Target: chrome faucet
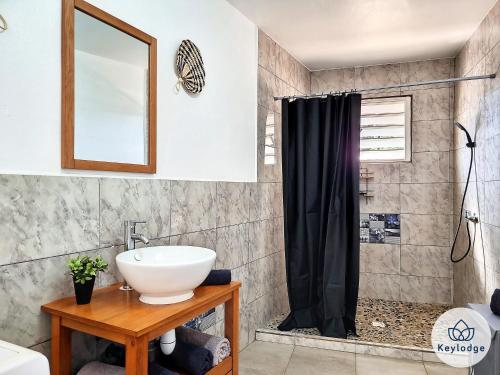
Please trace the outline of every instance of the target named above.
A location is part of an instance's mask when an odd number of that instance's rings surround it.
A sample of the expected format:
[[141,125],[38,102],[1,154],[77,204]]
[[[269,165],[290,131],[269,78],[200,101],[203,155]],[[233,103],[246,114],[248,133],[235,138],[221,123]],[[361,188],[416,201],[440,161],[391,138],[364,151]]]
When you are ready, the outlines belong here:
[[[126,220],[124,223],[124,251],[133,250],[136,246],[136,241],[140,241],[145,245],[149,244],[149,240],[142,234],[136,233],[136,224],[145,224],[147,221]],[[129,286],[126,279],[123,284],[120,288],[122,290],[132,290],[132,287]],[[135,254],[134,258],[139,261],[142,260],[142,257],[138,257]]]
[[147,221],[140,221],[128,220],[124,222],[124,239],[125,251],[131,250],[135,249],[135,241],[140,241],[146,245],[150,242],[145,236],[141,234],[135,233],[136,224],[145,224]]

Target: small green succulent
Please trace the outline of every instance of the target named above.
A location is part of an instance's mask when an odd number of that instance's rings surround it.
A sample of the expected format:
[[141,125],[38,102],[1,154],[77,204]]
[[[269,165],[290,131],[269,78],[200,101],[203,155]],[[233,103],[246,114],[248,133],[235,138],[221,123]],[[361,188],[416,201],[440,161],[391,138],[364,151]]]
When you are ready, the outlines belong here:
[[88,281],[92,280],[92,278],[96,276],[98,272],[104,271],[108,268],[108,264],[99,256],[97,256],[93,259],[87,256],[78,256],[75,258],[71,258],[68,263],[71,275],[76,283],[84,284]]

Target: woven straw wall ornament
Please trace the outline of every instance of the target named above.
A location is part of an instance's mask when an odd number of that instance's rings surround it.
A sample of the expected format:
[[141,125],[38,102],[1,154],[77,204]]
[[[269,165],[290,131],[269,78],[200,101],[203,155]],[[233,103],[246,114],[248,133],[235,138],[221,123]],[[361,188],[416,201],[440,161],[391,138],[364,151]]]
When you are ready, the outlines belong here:
[[181,84],[187,92],[196,94],[201,92],[205,84],[205,72],[202,58],[199,50],[195,44],[189,40],[183,40],[178,50],[176,60],[176,65],[178,81],[177,86],[179,90]]

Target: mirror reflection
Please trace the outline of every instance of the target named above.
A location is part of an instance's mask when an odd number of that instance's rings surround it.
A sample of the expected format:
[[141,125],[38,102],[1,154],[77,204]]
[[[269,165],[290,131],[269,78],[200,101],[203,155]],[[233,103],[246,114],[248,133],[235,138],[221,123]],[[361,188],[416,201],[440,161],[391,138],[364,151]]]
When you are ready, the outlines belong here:
[[148,119],[149,45],[79,10],[75,10],[75,101],[74,124],[74,159],[136,164],[148,164]]

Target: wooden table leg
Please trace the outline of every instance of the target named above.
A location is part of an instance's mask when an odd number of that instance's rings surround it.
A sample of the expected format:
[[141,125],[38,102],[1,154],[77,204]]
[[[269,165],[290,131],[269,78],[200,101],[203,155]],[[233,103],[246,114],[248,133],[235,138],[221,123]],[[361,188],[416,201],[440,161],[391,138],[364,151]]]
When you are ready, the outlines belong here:
[[125,375],[147,375],[148,369],[148,341],[146,336],[137,338],[133,337],[127,337],[126,342],[126,356]]
[[51,375],[71,375],[72,371],[71,358],[71,331],[69,328],[61,326],[61,317],[53,315],[51,318]]
[[226,338],[230,341],[231,346],[232,364],[232,375],[238,375],[239,371],[239,312],[239,290],[237,289],[232,292],[232,298],[225,303],[225,334]]

